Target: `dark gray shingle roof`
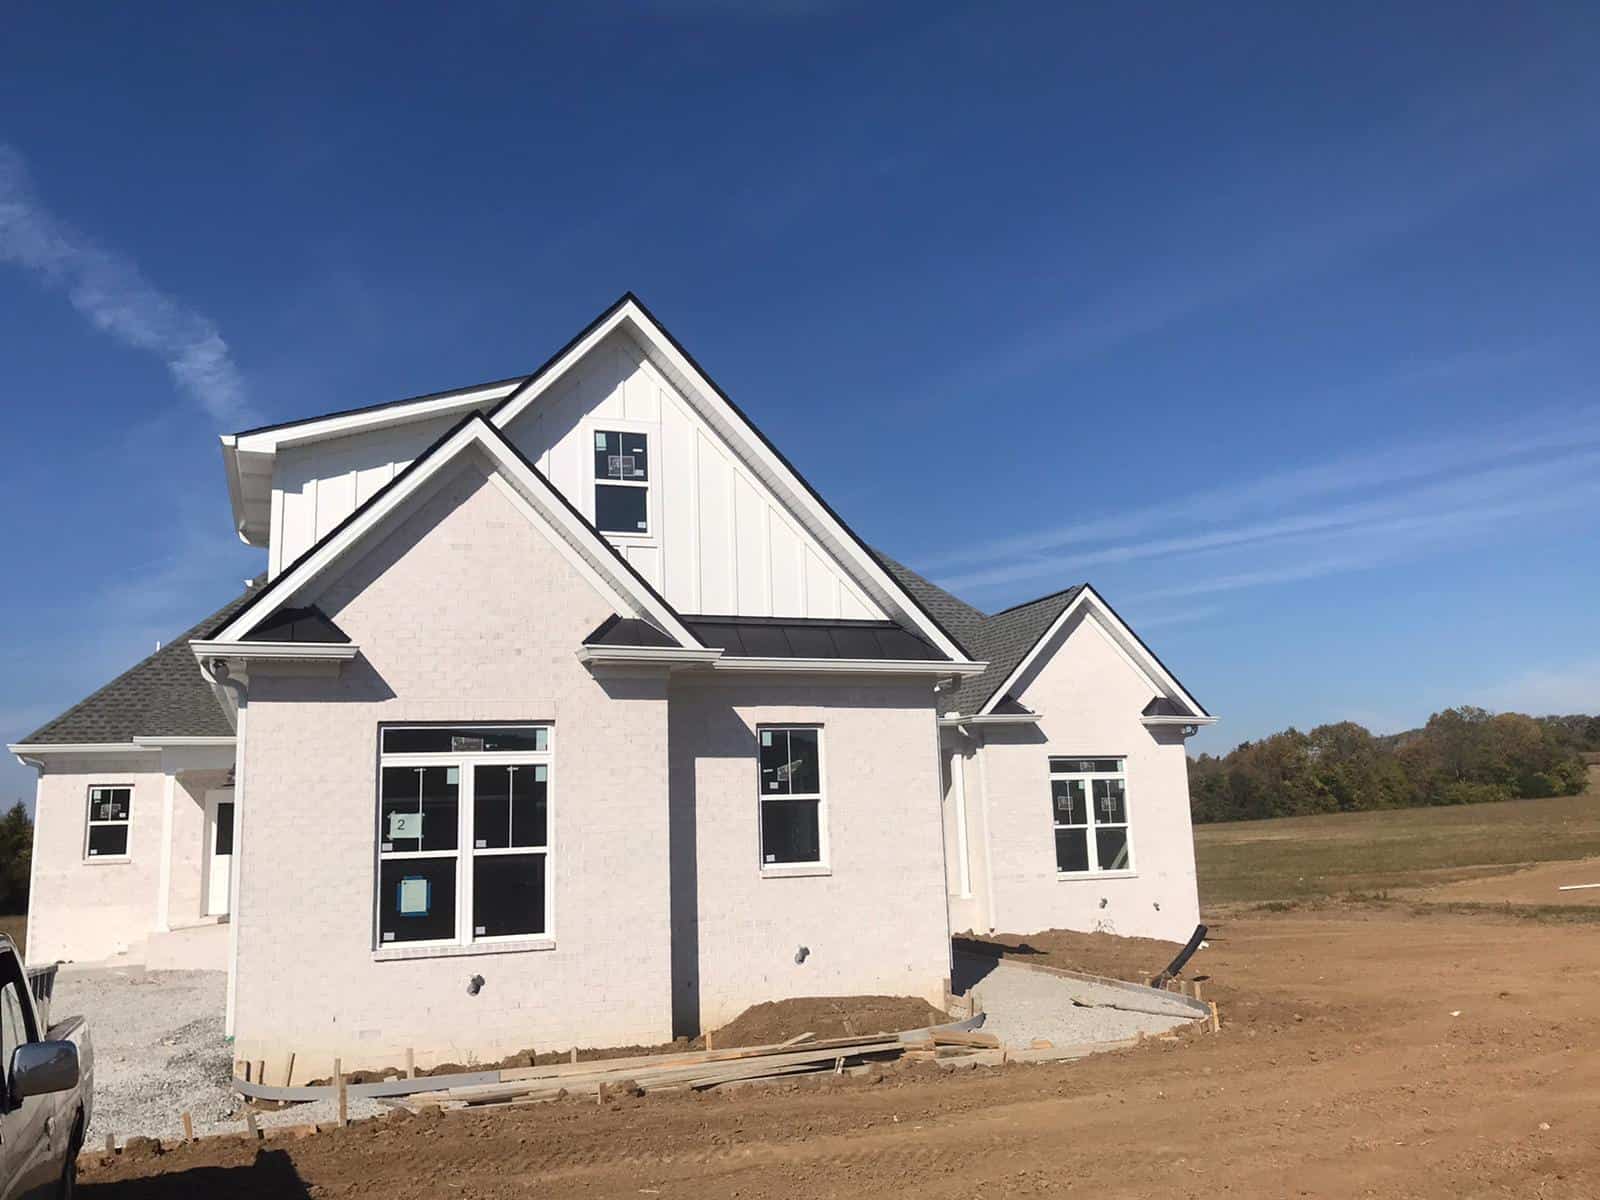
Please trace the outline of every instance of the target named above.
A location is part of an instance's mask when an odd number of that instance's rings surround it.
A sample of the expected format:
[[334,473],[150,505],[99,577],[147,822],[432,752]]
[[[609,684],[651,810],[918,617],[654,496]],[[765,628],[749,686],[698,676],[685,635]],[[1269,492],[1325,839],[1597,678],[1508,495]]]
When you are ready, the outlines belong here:
[[22,740],[26,744],[75,744],[126,743],[136,736],[217,737],[233,736],[233,729],[219,701],[202,675],[188,644],[190,639],[206,637],[229,619],[254,593],[248,590]]
[[946,710],[968,715],[979,711],[1077,595],[1083,585],[1077,585],[988,616],[879,551],[873,551],[881,563],[912,596],[948,629],[973,659],[990,663],[982,674],[965,679],[951,700],[944,703]]
[[873,659],[907,661],[943,661],[947,656],[922,637],[890,621],[767,618],[685,615],[685,623],[704,645],[722,649],[728,657],[848,659]]

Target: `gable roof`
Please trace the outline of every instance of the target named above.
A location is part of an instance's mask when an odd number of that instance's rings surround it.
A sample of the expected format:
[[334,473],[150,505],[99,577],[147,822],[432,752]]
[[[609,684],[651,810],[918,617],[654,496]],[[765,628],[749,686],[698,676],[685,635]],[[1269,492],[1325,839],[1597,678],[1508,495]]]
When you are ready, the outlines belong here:
[[21,740],[20,745],[78,745],[131,743],[135,737],[232,737],[235,731],[219,699],[197,669],[188,642],[205,637],[245,606],[265,579],[261,576],[245,591],[80,702]]
[[[897,581],[861,539],[632,292],[626,292],[535,371],[522,379],[396,402],[225,436],[222,440],[240,536],[255,528],[242,507],[240,460],[242,455],[271,454],[280,442],[345,435],[360,429],[476,406],[496,428],[505,428],[602,340],[619,328],[632,335],[648,358],[671,379],[731,445],[742,446],[757,474],[781,496],[788,494],[790,510],[815,539],[881,603],[884,598],[948,659],[956,660],[963,651],[958,638]],[[490,406],[490,388],[500,395]]]
[[255,630],[342,558],[441,471],[472,447],[482,450],[498,472],[548,527],[547,532],[574,564],[616,606],[657,625],[682,646],[698,648],[698,643],[674,609],[548,479],[481,412],[468,413],[369,499],[303,553],[213,633],[218,646],[250,638]]
[[1161,715],[1209,716],[1149,649],[1088,584],[1079,584],[987,615],[879,551],[873,553],[927,607],[943,616],[972,658],[989,662],[983,673],[963,679],[947,705],[949,710],[968,716],[1021,705],[1003,689],[1030,662],[1061,619],[1079,600],[1092,598],[1118,630],[1125,633],[1135,654],[1146,660],[1157,677],[1165,677],[1180,694],[1179,700],[1164,696],[1152,700],[1144,715],[1160,710]]

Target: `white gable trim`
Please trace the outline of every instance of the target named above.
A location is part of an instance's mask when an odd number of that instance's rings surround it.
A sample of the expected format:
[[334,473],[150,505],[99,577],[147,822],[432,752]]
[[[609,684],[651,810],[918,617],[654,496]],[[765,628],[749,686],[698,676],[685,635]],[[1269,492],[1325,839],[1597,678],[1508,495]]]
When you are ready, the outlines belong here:
[[396,512],[419,495],[447,468],[468,451],[476,448],[527,504],[521,511],[532,517],[563,553],[586,564],[581,570],[592,582],[607,581],[601,593],[632,615],[652,620],[686,647],[701,645],[669,606],[572,509],[565,499],[530,466],[482,416],[473,414],[268,585],[213,637],[213,643],[238,643],[276,609],[324,575]]
[[1095,619],[1112,644],[1134,668],[1144,675],[1154,689],[1188,708],[1195,717],[1183,720],[1189,725],[1209,716],[1092,587],[1085,585],[984,704],[979,715],[988,715],[1040,659],[1045,649],[1079,609],[1086,609]]
[[860,543],[794,470],[755,430],[750,422],[700,369],[630,293],[539,374],[505,399],[489,417],[502,430],[523,413],[578,360],[611,332],[623,327],[641,346],[650,360],[679,384],[678,390],[728,443],[739,449],[785,505],[833,556],[842,558],[844,567],[912,621],[928,640],[955,662],[968,662],[968,656]]

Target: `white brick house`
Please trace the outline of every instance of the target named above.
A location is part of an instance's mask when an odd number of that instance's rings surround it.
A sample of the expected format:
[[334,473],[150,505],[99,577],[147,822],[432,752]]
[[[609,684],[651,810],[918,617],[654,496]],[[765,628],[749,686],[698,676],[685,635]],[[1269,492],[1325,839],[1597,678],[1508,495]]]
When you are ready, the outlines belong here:
[[135,954],[151,965],[225,966],[239,1058],[376,1059],[411,1046],[425,1059],[488,1057],[522,1047],[648,1043],[721,1023],[755,1001],[805,994],[899,993],[942,999],[952,930],[1083,928],[1180,939],[1197,920],[1183,738],[1212,719],[1087,584],[988,617],[863,544],[631,294],[529,376],[225,436],[223,450],[236,529],[267,552],[267,570],[239,598],[10,750],[39,770],[29,958],[91,960]]

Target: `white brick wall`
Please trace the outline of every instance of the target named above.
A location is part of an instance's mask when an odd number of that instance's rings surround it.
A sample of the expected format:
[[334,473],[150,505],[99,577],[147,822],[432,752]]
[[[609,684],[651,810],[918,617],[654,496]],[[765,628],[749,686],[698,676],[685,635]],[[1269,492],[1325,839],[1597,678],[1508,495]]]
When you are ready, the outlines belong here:
[[[41,964],[58,960],[95,961],[143,944],[154,922],[158,890],[164,780],[159,753],[120,755],[51,756],[37,787],[34,842],[34,863],[26,960]],[[103,861],[85,858],[88,788],[105,785],[132,786],[128,861]]]
[[[672,697],[674,857],[684,859],[692,824],[693,869],[679,875],[698,884],[693,900],[674,894],[679,914],[692,910],[698,918],[697,936],[679,940],[674,999],[680,1029],[694,1016],[694,976],[698,974],[699,1020],[712,1028],[759,1001],[801,995],[903,994],[941,1002],[949,965],[933,692],[928,682],[818,685],[782,681],[694,683],[687,675],[674,682]],[[830,869],[828,876],[766,877],[759,864],[757,725],[786,723],[822,725]],[[803,964],[794,961],[801,945],[810,951]]]
[[[495,1057],[516,1049],[659,1042],[670,1037],[666,678],[593,677],[577,660],[574,650],[612,610],[475,465],[466,467],[314,600],[361,646],[362,656],[337,679],[253,678],[246,736],[246,789],[242,807],[236,1032],[239,1057],[268,1059],[270,1076],[291,1049],[306,1071],[323,1073],[335,1054],[351,1065],[391,1061],[408,1046],[425,1062]],[[554,950],[375,962],[373,942],[378,722],[552,720],[553,733],[552,844]],[[478,973],[486,981],[478,996],[467,995],[468,979]]]
[[[1124,935],[1186,940],[1199,920],[1184,743],[1177,731],[1146,729],[1138,718],[1154,692],[1090,617],[1070,625],[1053,657],[1017,697],[1029,708],[1043,713],[1044,742],[1031,729],[1007,735],[991,731],[978,755],[982,771],[968,771],[975,881],[985,873],[982,812],[973,799],[986,778],[994,911],[987,922],[1002,932],[1027,933],[1049,928],[1108,931]],[[1135,878],[1057,878],[1055,866],[1048,760],[1050,756],[1125,756]],[[987,895],[975,882],[978,897]]]

